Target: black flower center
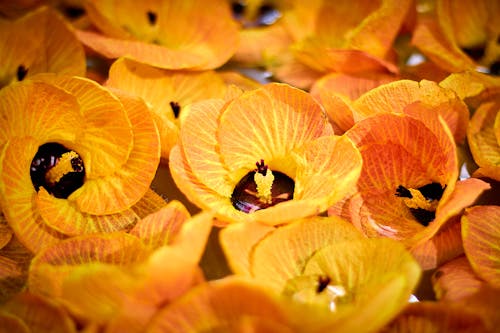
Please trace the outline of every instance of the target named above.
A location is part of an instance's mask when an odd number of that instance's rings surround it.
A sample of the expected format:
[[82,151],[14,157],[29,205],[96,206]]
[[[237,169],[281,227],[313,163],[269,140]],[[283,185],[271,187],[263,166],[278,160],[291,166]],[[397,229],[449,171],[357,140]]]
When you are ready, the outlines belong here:
[[40,147],[32,161],[30,170],[30,174],[33,185],[37,192],[40,187],[44,187],[50,194],[57,198],[66,198],[72,193],[83,185],[85,174],[85,170],[83,161],[77,153],[68,149],[62,145],[57,143],[46,143]]
[[282,202],[293,199],[294,185],[294,181],[287,175],[278,171],[270,171],[262,159],[261,161],[256,163],[257,169],[246,174],[238,183],[234,189],[231,197],[231,201],[234,207],[242,212],[249,213],[270,207]]
[[157,15],[156,13],[152,11],[149,11],[146,13],[148,21],[150,25],[155,25],[157,20]]
[[321,276],[318,277],[316,292],[318,294],[325,290],[327,288],[331,281],[330,277],[321,275]]
[[26,76],[28,72],[28,69],[23,65],[19,65],[17,69],[17,70],[16,74],[18,81],[22,81]]
[[169,103],[175,118],[178,118],[181,110],[181,106],[176,102],[172,101]]
[[[272,25],[281,17],[281,13],[276,7],[269,3],[265,3],[260,6],[257,10],[255,14],[248,14],[248,10],[247,5],[244,1],[233,1],[231,4],[231,8],[234,19],[235,19],[241,23],[243,27],[248,28],[252,28]],[[254,16],[253,18],[249,18],[248,16]]]
[[441,198],[446,186],[442,187],[441,184],[433,182],[415,189],[407,188],[400,184],[396,190],[395,195],[402,198],[405,204],[415,218],[421,225],[426,226],[435,219],[435,211],[438,203]]

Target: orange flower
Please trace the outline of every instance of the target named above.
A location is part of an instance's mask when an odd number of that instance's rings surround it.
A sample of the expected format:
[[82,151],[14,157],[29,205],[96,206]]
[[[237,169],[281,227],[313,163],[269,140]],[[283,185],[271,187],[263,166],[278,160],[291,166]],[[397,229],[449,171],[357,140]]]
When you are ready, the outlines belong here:
[[[453,257],[459,253],[452,248],[461,246],[459,237],[454,237],[458,230],[453,227],[453,217],[459,215],[464,208],[472,204],[479,194],[489,188],[489,184],[477,179],[468,179],[457,182],[458,170],[456,150],[453,138],[441,117],[427,113],[422,113],[421,117],[425,122],[404,114],[385,113],[370,117],[358,123],[345,134],[356,143],[363,156],[363,169],[357,185],[358,192],[342,207],[331,207],[330,214],[346,214],[357,227],[370,237],[384,236],[398,239],[411,249],[424,268],[432,268],[448,258],[440,256],[438,252],[443,251]],[[441,240],[444,244],[429,243]],[[452,234],[438,234],[446,231]]]
[[0,56],[2,60],[2,65],[0,69],[0,87],[13,82],[19,81],[38,73],[51,72],[70,75],[85,76],[85,56],[83,48],[76,37],[70,25],[59,15],[55,11],[46,7],[42,7],[14,21],[1,20],[0,25]]
[[382,0],[380,1],[362,1],[353,6],[351,1],[338,1],[334,3],[330,1],[313,2],[314,12],[313,28],[309,34],[301,36],[291,47],[292,56],[284,55],[271,70],[279,79],[297,86],[306,88],[319,76],[333,72],[348,74],[355,74],[371,72],[397,73],[398,69],[395,63],[394,54],[391,49],[398,32],[406,17],[410,12],[412,1],[402,1],[397,2]]
[[438,0],[430,12],[421,14],[414,32],[412,41],[421,51],[427,57],[443,69],[449,72],[458,72],[466,70],[479,70],[497,74],[500,58],[500,48],[498,44],[498,38],[500,34],[500,25],[498,19],[499,6],[497,1],[483,0],[470,0],[460,1]]
[[113,87],[142,98],[150,108],[153,114],[155,122],[159,131],[161,142],[161,156],[166,160],[171,149],[177,141],[183,110],[191,103],[210,98],[223,98],[226,92],[226,85],[222,78],[214,71],[195,72],[164,70],[122,58],[113,63],[110,69],[107,86]]
[[159,143],[157,131],[147,107],[139,100],[121,94],[117,97],[90,80],[75,77],[43,75],[35,79],[9,85],[0,91],[2,102],[0,113],[4,121],[0,126],[0,198],[6,219],[23,245],[34,252],[68,236],[88,233],[113,231],[129,228],[140,218],[164,205],[164,201],[149,189],[159,161]]
[[307,93],[283,84],[270,84],[258,89],[247,92],[227,103],[222,100],[210,100],[192,105],[188,111],[181,130],[179,143],[171,151],[169,165],[176,184],[191,201],[203,209],[214,209],[222,222],[231,222],[255,220],[271,224],[285,223],[299,217],[314,215],[323,211],[352,191],[361,167],[360,155],[347,138],[334,136],[322,109]]
[[292,303],[302,304],[319,313],[329,313],[330,319],[323,322],[324,328],[333,327],[342,331],[376,331],[394,317],[406,304],[420,277],[420,269],[417,263],[399,242],[388,239],[367,239],[349,223],[337,217],[331,217],[315,217],[299,220],[285,226],[274,228],[253,223],[237,224],[226,227],[221,233],[221,244],[231,268],[237,273],[251,278],[283,295]]
[[173,200],[164,208],[140,221],[129,234],[121,232],[79,236],[64,240],[38,253],[31,264],[28,288],[31,292],[47,296],[64,304],[71,314],[88,324],[97,325],[113,332],[141,332],[153,314],[162,306],[174,300],[203,279],[198,264],[205,247],[212,224],[212,214],[203,213],[191,218],[182,204]]
[[225,0],[218,0],[209,2],[196,0],[180,1],[151,1],[146,3],[134,1],[96,1],[85,1],[85,8],[88,16],[101,33],[79,30],[77,34],[80,40],[88,47],[109,58],[126,57],[155,66],[168,69],[211,69],[221,66],[234,54],[238,44],[238,31]]

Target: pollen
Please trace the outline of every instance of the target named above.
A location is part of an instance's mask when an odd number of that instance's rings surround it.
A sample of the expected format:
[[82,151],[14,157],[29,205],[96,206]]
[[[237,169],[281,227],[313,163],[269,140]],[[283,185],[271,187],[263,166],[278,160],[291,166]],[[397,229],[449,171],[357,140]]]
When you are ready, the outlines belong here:
[[73,172],[78,171],[79,166],[72,162],[80,157],[75,151],[70,151],[61,155],[57,164],[48,171],[45,176],[45,179],[48,184],[55,184],[60,181],[61,178],[67,174]]
[[435,211],[439,202],[438,200],[432,200],[426,199],[422,193],[418,190],[414,189],[408,189],[408,190],[411,194],[412,197],[410,198],[403,197],[402,199],[405,205],[409,208],[419,209],[423,209],[429,211]]
[[254,175],[254,180],[256,184],[257,190],[257,197],[264,203],[268,204],[272,203],[272,187],[274,180],[274,176],[271,170],[268,169],[264,174],[257,172]]

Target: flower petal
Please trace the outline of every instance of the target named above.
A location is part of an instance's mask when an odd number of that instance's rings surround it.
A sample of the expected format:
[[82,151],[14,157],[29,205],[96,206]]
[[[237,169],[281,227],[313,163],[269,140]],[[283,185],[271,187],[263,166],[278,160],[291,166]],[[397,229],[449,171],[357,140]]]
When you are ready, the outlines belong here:
[[315,138],[327,134],[331,130],[323,110],[310,96],[302,91],[283,84],[270,84],[260,89],[249,91],[228,105],[220,118],[218,137],[220,145],[220,153],[224,160],[224,165],[229,169],[229,173],[238,173],[235,182],[248,171],[254,168],[256,162],[264,159],[271,169],[281,171],[293,175],[293,170],[281,170],[279,161],[284,159],[289,155],[290,151]]
[[461,256],[446,263],[438,268],[434,273],[432,277],[432,284],[437,299],[451,301],[455,302],[466,298],[476,293],[484,282],[479,279],[475,274],[466,256]]
[[462,218],[462,233],[465,252],[475,272],[483,279],[496,288],[500,287],[500,228],[498,224],[500,217],[500,206],[476,206],[467,209],[465,214]]
[[124,105],[128,118],[131,122],[133,134],[133,146],[126,163],[113,174],[109,174],[105,177],[97,179],[87,179],[79,194],[75,194],[77,207],[83,212],[94,214],[113,214],[130,207],[138,201],[147,192],[154,177],[160,158],[160,142],[153,119],[147,107],[141,100],[115,92]]

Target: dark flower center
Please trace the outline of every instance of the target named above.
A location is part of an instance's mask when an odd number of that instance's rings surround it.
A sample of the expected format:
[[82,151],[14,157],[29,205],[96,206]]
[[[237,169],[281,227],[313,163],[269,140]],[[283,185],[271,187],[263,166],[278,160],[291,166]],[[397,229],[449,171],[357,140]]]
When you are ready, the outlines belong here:
[[57,198],[66,198],[72,193],[83,185],[85,174],[85,170],[83,161],[77,153],[68,149],[62,145],[57,143],[46,143],[40,147],[31,163],[30,174],[33,185],[37,192],[40,187],[44,187],[50,194]]
[[181,106],[176,102],[172,101],[169,103],[172,110],[175,118],[178,118],[181,110]]
[[441,198],[446,186],[442,187],[441,184],[433,182],[420,187],[416,189],[409,189],[401,185],[400,184],[396,190],[395,195],[402,198],[404,203],[409,209],[412,214],[419,223],[424,226],[428,226],[430,222],[435,219],[435,211],[438,203]]
[[67,6],[63,8],[63,12],[68,18],[73,19],[77,19],[84,15],[86,13],[85,12],[84,8],[75,6]]
[[316,293],[320,293],[327,288],[331,281],[330,277],[326,276],[319,276],[318,279],[316,291]]
[[157,15],[156,13],[152,11],[149,11],[146,13],[148,21],[150,25],[155,25],[155,24],[157,20]]
[[28,72],[28,69],[23,65],[19,65],[17,69],[17,70],[16,74],[18,81],[22,81],[26,76]]
[[293,180],[285,174],[278,171],[270,171],[262,159],[261,161],[256,163],[257,169],[245,175],[234,188],[231,198],[232,203],[235,208],[246,213],[250,213],[262,209],[270,207],[293,198],[294,186],[295,184]]
[[243,1],[233,1],[231,4],[231,8],[234,19],[238,21],[246,28],[252,28],[273,25],[281,16],[280,11],[271,4],[267,3],[262,4],[257,10],[256,16],[252,19],[245,18],[245,14],[247,11],[247,4]]

